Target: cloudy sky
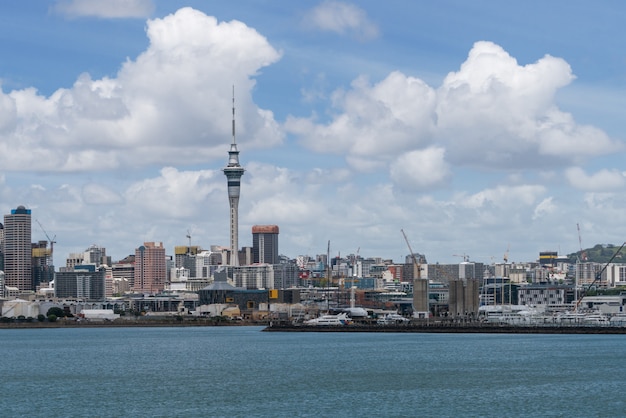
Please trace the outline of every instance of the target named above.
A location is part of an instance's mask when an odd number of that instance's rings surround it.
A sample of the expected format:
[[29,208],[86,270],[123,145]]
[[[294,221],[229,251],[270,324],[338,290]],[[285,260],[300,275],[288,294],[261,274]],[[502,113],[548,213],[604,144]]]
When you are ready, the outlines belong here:
[[63,265],[68,253],[84,251],[90,244],[102,245],[115,260],[126,256],[145,241],[162,241],[171,255],[175,245],[186,245],[189,230],[193,246],[228,245],[228,204],[224,168],[231,139],[232,90],[235,85],[237,140],[244,173],[240,201],[240,246],[250,246],[252,224],[279,224],[281,253],[290,256],[324,254],[330,239],[331,254],[377,256],[402,261],[408,250],[400,229],[405,230],[414,251],[425,254],[429,262],[460,262],[463,254],[478,262],[501,261],[508,247],[510,261],[533,261],[544,249],[568,253],[579,250],[578,224],[583,248],[600,243],[620,244],[626,240],[626,47],[626,4],[620,1],[531,1],[514,3],[497,1],[293,1],[62,0],[0,3],[0,213],[24,204],[33,211],[33,240],[40,240],[56,236],[55,265]]

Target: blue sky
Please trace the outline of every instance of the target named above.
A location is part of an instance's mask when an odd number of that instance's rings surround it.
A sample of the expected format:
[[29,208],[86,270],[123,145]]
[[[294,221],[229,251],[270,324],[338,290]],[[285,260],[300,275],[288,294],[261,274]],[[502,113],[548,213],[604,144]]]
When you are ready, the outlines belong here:
[[[125,257],[145,241],[162,241],[171,254],[175,245],[186,245],[188,229],[196,246],[228,245],[228,203],[223,172],[230,140],[231,92],[235,84],[238,143],[244,168],[240,206],[240,245],[251,245],[251,225],[279,224],[281,252],[291,257],[324,253],[329,239],[332,253],[378,256],[401,261],[408,251],[400,230],[405,230],[415,251],[425,254],[429,262],[457,262],[456,254],[469,254],[472,261],[499,261],[508,247],[510,261],[534,261],[542,250],[571,253],[579,248],[578,225],[584,247],[602,243],[621,244],[626,238],[626,178],[623,110],[626,106],[625,5],[619,1],[534,1],[519,3],[492,1],[357,1],[245,1],[231,2],[143,0],[110,1],[0,2],[0,212],[25,204],[56,241],[55,263],[60,266],[69,252],[80,252],[92,244],[103,245],[114,259]],[[34,222],[33,240],[46,238]]]

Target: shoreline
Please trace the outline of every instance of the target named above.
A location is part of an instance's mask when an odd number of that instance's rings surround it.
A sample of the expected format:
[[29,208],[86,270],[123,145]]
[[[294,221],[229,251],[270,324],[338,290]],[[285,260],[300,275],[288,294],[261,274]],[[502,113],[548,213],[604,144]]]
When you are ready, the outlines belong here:
[[7,329],[47,329],[70,328],[113,328],[136,327],[218,327],[231,326],[268,326],[267,322],[245,321],[218,321],[201,319],[199,320],[184,320],[154,319],[148,320],[124,320],[104,321],[96,320],[68,321],[60,320],[53,322],[14,322],[0,323],[0,330]]

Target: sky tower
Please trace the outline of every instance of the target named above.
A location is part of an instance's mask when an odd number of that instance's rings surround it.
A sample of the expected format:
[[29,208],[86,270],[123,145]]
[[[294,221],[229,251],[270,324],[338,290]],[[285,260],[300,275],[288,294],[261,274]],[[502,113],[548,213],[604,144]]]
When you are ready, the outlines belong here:
[[238,207],[240,192],[240,180],[245,171],[239,162],[239,152],[236,145],[235,128],[235,110],[234,85],[233,88],[232,127],[232,143],[228,153],[229,155],[228,165],[222,170],[227,177],[228,193],[230,208],[230,251],[231,249],[230,265],[235,266],[239,266],[238,247]]

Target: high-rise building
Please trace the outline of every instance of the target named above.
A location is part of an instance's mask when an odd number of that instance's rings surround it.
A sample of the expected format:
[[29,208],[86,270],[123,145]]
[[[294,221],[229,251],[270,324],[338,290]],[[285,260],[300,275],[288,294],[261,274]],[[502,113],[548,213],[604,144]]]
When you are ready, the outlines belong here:
[[11,210],[11,214],[4,216],[4,239],[3,244],[5,283],[6,286],[16,287],[21,291],[29,291],[34,290],[32,279],[32,266],[31,229],[31,210],[21,205],[15,209]]
[[167,272],[165,248],[161,242],[157,243],[153,242],[147,242],[135,250],[134,288],[135,292],[152,294],[160,292],[164,290],[166,280]]
[[253,245],[253,263],[279,264],[278,242],[279,228],[277,225],[256,225],[252,227]]
[[[0,223],[0,272],[4,272],[4,255],[3,251],[4,231],[4,227],[2,223]],[[1,288],[0,291],[2,291]]]
[[229,152],[229,159],[227,167],[224,168],[223,171],[227,178],[228,193],[230,209],[230,259],[228,264],[235,266],[239,266],[238,247],[238,206],[240,194],[240,180],[245,171],[239,162],[239,152],[236,145],[235,126],[234,87],[233,89],[233,106],[232,111],[233,115],[232,124],[232,143]]

